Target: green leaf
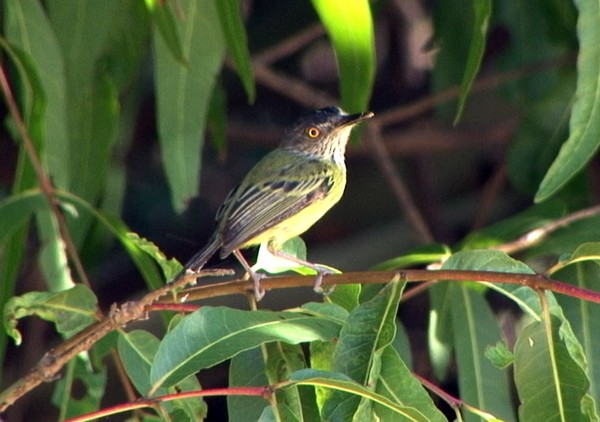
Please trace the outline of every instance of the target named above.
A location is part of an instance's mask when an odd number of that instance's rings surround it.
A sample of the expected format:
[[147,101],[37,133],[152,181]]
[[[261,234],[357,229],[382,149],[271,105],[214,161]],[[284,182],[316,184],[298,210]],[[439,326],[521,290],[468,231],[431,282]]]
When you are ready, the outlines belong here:
[[67,289],[74,285],[68,263],[68,258],[65,244],[61,236],[56,217],[49,209],[38,211],[36,217],[39,235],[42,240],[42,246],[38,255],[38,260],[42,267],[44,275],[50,291],[59,291]]
[[579,55],[577,65],[578,81],[570,123],[570,134],[543,180],[535,197],[536,202],[544,201],[561,189],[574,175],[581,171],[588,162],[594,155],[600,143],[600,96],[598,92],[600,88],[600,52],[597,47],[597,41],[600,37],[600,6],[597,2],[586,0],[577,0],[575,4],[579,13],[577,28],[579,44]]
[[74,205],[77,210],[85,211],[87,213],[105,227],[118,239],[128,254],[139,270],[147,284],[151,289],[155,289],[163,285],[163,281],[158,272],[153,260],[132,241],[129,238],[131,232],[127,226],[119,219],[105,214],[97,210],[84,200],[74,195],[63,192],[57,192],[59,199],[65,203]]
[[577,247],[570,256],[566,259],[561,259],[561,265],[565,266],[570,265],[581,262],[588,261],[594,261],[599,264],[600,260],[600,242],[586,242]]
[[551,322],[535,322],[526,327],[520,335],[515,345],[514,377],[521,404],[519,408],[519,416],[522,421],[543,421],[556,420],[573,422],[590,420],[589,416],[582,414],[582,400],[589,387],[589,382],[584,372],[570,355],[558,329],[560,322],[552,316]]
[[[149,379],[151,365],[159,345],[159,339],[150,333],[142,330],[135,330],[127,333],[123,332],[119,333],[118,342],[118,352],[128,376],[138,392],[142,395],[146,395],[151,387]],[[161,389],[157,394],[167,394],[167,389]]]
[[4,324],[6,331],[15,341],[18,346],[21,342],[21,333],[16,329],[18,320],[27,316],[35,315],[45,320],[54,322],[58,332],[68,338],[94,322],[97,303],[95,295],[86,287],[82,285],[76,285],[70,289],[59,292],[31,292],[10,299],[4,309]]
[[[600,338],[597,334],[597,322],[600,318],[600,306],[581,299],[567,296],[559,296],[557,299],[564,313],[566,319],[569,323],[576,338],[580,340],[585,354],[585,362],[579,363],[586,371],[590,381],[589,396],[596,398],[600,397]],[[597,264],[589,262],[582,262],[563,269],[555,276],[581,288],[585,288],[597,291],[600,290],[600,268]]]
[[472,2],[474,11],[473,34],[466,64],[466,67],[461,84],[457,110],[454,122],[455,126],[462,116],[468,95],[480,69],[485,49],[492,10],[492,0],[480,0]]
[[311,0],[331,39],[336,54],[340,76],[341,105],[349,112],[355,112],[364,111],[367,107],[370,97],[375,74],[375,56],[373,22],[368,0]]
[[[225,51],[225,42],[221,29],[214,0],[182,0],[177,2],[186,18],[179,23],[177,27],[187,65],[183,65],[173,57],[168,46],[157,31],[154,35],[154,56],[159,138],[163,155],[163,161],[171,192],[172,204],[176,210],[181,211],[189,198],[197,194],[200,169],[203,135],[212,94],[223,59]],[[168,2],[164,7],[171,7],[172,2]]]
[[[68,159],[60,164],[68,167],[69,190],[92,203],[98,198],[104,187],[105,177],[111,158],[112,148],[116,142],[119,111],[118,93],[109,72],[103,66],[103,57],[109,48],[113,29],[112,22],[118,14],[127,11],[127,5],[117,0],[110,0],[99,2],[83,2],[74,7],[68,2],[52,0],[46,2],[48,14],[64,59],[64,73],[66,80],[66,123],[69,131],[68,150]],[[89,226],[89,221],[82,219],[71,225],[72,234],[77,245],[83,240]]]
[[184,54],[179,32],[177,28],[177,24],[173,12],[169,6],[169,2],[158,0],[145,0],[146,6],[150,12],[159,34],[175,60],[183,64],[186,64],[186,59]]
[[452,286],[448,283],[439,283],[429,288],[430,308],[428,323],[428,349],[434,372],[437,378],[441,380],[445,379],[448,371],[452,350],[453,328],[452,321],[452,296],[450,293]]
[[[575,87],[575,73],[562,73],[556,81],[548,78],[543,78],[544,95],[535,101],[527,94],[527,90],[522,87],[515,92],[528,103],[522,107],[523,117],[520,121],[510,145],[507,157],[507,168],[509,180],[515,187],[528,196],[533,196],[538,189],[540,184],[548,169],[556,157],[564,140],[568,135],[568,124]],[[523,67],[523,63],[514,63],[510,68]],[[554,57],[569,53],[557,52]],[[539,78],[529,78],[534,80],[540,85]],[[538,63],[544,59],[540,58],[532,63]],[[527,6],[535,5],[531,1]],[[537,44],[530,48],[539,48]],[[539,33],[539,29],[535,28],[535,32]]]
[[462,242],[460,248],[468,250],[489,248],[496,245],[510,241],[531,231],[540,228],[552,221],[563,216],[567,210],[564,203],[557,201],[548,201],[541,204],[537,204],[522,212],[516,214],[499,222],[474,233],[469,234]]
[[[453,343],[456,354],[460,395],[462,400],[471,405],[490,413],[504,420],[516,420],[512,407],[508,376],[508,372],[497,369],[485,356],[486,349],[500,341],[502,337],[498,324],[489,306],[481,294],[463,285],[454,284],[451,288],[453,299],[452,314],[454,327],[461,327],[453,329],[454,337]],[[479,416],[470,413],[465,415],[465,421],[480,421]]]
[[52,177],[54,185],[65,189],[68,185],[68,166],[64,166],[69,156],[66,102],[65,94],[66,84],[63,57],[54,32],[40,2],[33,0],[9,0],[6,4],[6,36],[10,43],[18,47],[30,56],[39,77],[45,100],[45,106],[40,120],[43,128],[44,147],[41,158],[48,166],[49,173]]
[[[151,366],[159,346],[159,339],[150,333],[142,330],[135,330],[127,333],[121,332],[118,338],[118,351],[124,367],[129,377],[138,391],[142,395],[146,395],[151,387],[149,379]],[[207,408],[206,403],[202,400],[195,399],[193,400],[177,400],[169,402],[163,404],[170,414],[178,410],[182,412],[191,420],[196,420],[206,416]],[[195,377],[189,377],[178,384],[177,388],[165,389],[159,389],[156,394],[160,395],[185,391],[195,391],[201,389],[200,384]]]
[[248,45],[246,31],[243,22],[241,4],[240,0],[220,0],[216,2],[218,14],[229,52],[235,65],[237,72],[241,79],[248,98],[248,103],[254,103],[256,95],[256,90]]
[[[274,342],[263,345],[266,358],[266,371],[268,378],[268,384],[273,385],[286,380],[296,371],[306,368],[306,363],[301,345],[296,344],[292,345],[281,342]],[[296,420],[300,418],[307,421],[318,420],[320,416],[316,410],[316,402],[314,389],[297,386],[276,391],[276,406],[271,406],[273,412],[278,414],[277,420]]]
[[[451,350],[455,343],[455,338],[454,330],[460,329],[454,325],[455,304],[454,299],[455,285],[438,284],[431,289],[430,294],[432,304],[428,331],[430,354],[437,375],[440,379],[444,379],[450,359]],[[468,251],[461,251],[453,255],[444,262],[443,269],[469,270],[480,270],[534,274],[533,270],[523,263],[515,260],[502,252],[493,250],[470,250]],[[503,285],[496,288],[507,295],[512,295],[513,287]],[[485,289],[481,284],[471,283],[467,287],[481,291]],[[489,287],[495,287],[491,283],[485,283]]]
[[281,341],[293,344],[301,342],[317,340],[326,341],[339,334],[339,326],[337,321],[304,315],[300,313],[257,311],[248,312],[221,307],[205,307],[184,318],[162,341],[151,372],[151,380],[154,390],[162,386],[170,386],[189,375],[230,358],[241,352],[271,341]]
[[[332,368],[334,372],[345,374],[360,384],[375,387],[378,380],[378,373],[372,374],[375,369],[374,363],[380,359],[378,356],[385,347],[392,343],[396,333],[395,321],[399,300],[405,284],[393,281],[386,285],[376,297],[353,310],[350,314],[340,333],[333,359]],[[323,407],[323,417],[328,420],[351,420],[359,405],[360,401],[358,397],[349,397],[345,393],[333,392]]]
[[[398,420],[421,421],[431,421],[426,416],[417,409],[412,406],[401,406],[394,403],[388,398],[374,392],[370,389],[361,385],[347,376],[337,373],[308,369],[299,371],[290,378],[290,383],[282,387],[287,388],[294,385],[311,385],[317,387],[333,389],[337,392],[351,393],[358,398],[364,398],[381,405],[395,412],[398,416],[403,418]],[[351,420],[353,419],[338,419],[340,420]]]
[[526,264],[511,257],[503,252],[495,250],[470,250],[468,251],[461,251],[454,254],[447,259],[442,266],[442,269],[455,270],[491,271],[530,274],[536,273]]
[[351,311],[357,307],[359,303],[359,298],[363,287],[359,284],[343,284],[335,287],[334,291],[325,297],[326,301],[339,306],[343,308],[347,311]]
[[445,245],[435,244],[416,247],[406,254],[380,263],[371,268],[372,270],[379,271],[410,267],[412,266],[428,264],[441,261],[451,254],[450,248]]
[[600,223],[600,215],[594,215],[594,216],[570,223],[567,227],[561,228],[553,233],[538,244],[532,246],[528,252],[532,256],[537,256],[544,255],[549,256],[553,255],[557,256],[562,255],[571,254],[581,245],[587,243],[593,243],[598,241],[598,237],[596,232],[597,228]]
[[[258,347],[241,352],[232,358],[229,368],[229,387],[241,387],[264,386],[268,385],[268,381],[265,373],[265,364],[263,355],[260,348]],[[259,420],[261,414],[267,404],[262,397],[249,396],[227,395],[228,419],[231,422],[246,422],[252,420]]]
[[[98,410],[106,388],[106,372],[102,371],[97,373],[90,370],[89,362],[86,357],[78,356],[67,364],[66,373],[57,383],[51,399],[52,403],[60,409],[60,416],[57,420],[63,420]],[[75,390],[76,385],[81,387]]]
[[141,250],[147,253],[159,265],[162,270],[166,280],[172,280],[182,269],[182,265],[175,258],[167,259],[164,254],[154,243],[147,239],[141,237],[136,233],[130,232],[126,234],[127,238]]
[[47,203],[38,190],[30,190],[25,192],[13,195],[0,202],[0,243],[3,244],[22,227],[27,223],[31,216],[36,211],[47,209]]
[[[376,393],[389,399],[396,404],[402,406],[411,406],[418,410],[428,418],[426,419],[433,422],[447,420],[441,412],[437,409],[428,393],[414,376],[402,360],[397,352],[389,346],[384,349],[381,359],[380,379],[377,384]],[[387,407],[377,404],[374,408],[377,415],[382,420],[397,420],[397,414]]]
[[505,342],[500,341],[493,346],[488,346],[485,351],[485,356],[496,368],[503,369],[514,363],[514,355],[508,348]]

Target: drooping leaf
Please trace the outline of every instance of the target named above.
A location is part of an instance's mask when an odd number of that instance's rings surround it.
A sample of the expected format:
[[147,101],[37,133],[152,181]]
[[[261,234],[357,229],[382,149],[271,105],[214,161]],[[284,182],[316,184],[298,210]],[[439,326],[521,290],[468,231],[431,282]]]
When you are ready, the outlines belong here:
[[311,0],[331,39],[337,58],[340,76],[341,105],[349,112],[358,112],[366,109],[370,97],[375,74],[375,55],[373,21],[368,0]]
[[82,285],[76,285],[70,289],[58,292],[30,292],[23,295],[11,298],[4,308],[4,325],[7,332],[14,339],[17,344],[21,344],[21,333],[16,329],[18,320],[27,316],[35,315],[45,320],[50,321],[56,324],[57,331],[66,337],[70,337],[92,323],[95,316],[97,300],[94,294],[86,287]]
[[577,0],[575,4],[579,13],[577,25],[577,34],[579,42],[579,53],[577,65],[577,85],[570,123],[570,134],[543,180],[535,197],[536,202],[544,201],[561,189],[574,175],[581,171],[594,155],[600,144],[600,96],[598,92],[600,88],[600,52],[596,47],[597,41],[600,36],[600,5],[596,2],[585,0]]
[[228,50],[230,53],[238,74],[242,81],[249,103],[253,103],[256,96],[256,90],[248,46],[247,37],[242,17],[241,1],[236,0],[224,0],[220,1],[216,1],[216,4],[221,25],[227,44]]
[[[489,306],[481,294],[463,285],[452,285],[452,312],[454,331],[454,346],[458,368],[458,378],[461,398],[466,402],[505,421],[516,420],[513,410],[510,394],[510,389],[507,370],[497,369],[485,356],[486,349],[501,340],[500,328]],[[479,416],[469,413],[464,415],[465,421],[480,421]]]
[[9,0],[6,4],[6,36],[10,42],[29,54],[38,73],[45,100],[45,105],[40,123],[43,127],[44,149],[41,159],[47,163],[49,172],[55,185],[60,188],[66,188],[68,184],[68,166],[64,166],[69,156],[65,91],[66,86],[63,56],[59,46],[53,29],[40,3],[34,0]]
[[151,14],[151,15],[159,33],[174,59],[185,65],[186,63],[186,58],[183,49],[182,42],[180,38],[180,34],[177,28],[177,22],[173,12],[168,2],[157,0],[145,0],[146,5]]
[[147,253],[160,266],[167,281],[171,280],[182,270],[182,266],[175,258],[167,259],[162,251],[152,242],[147,239],[141,237],[135,233],[130,232],[126,234],[128,239],[133,243],[141,250]]
[[[215,3],[211,0],[182,0],[178,2],[184,18],[177,22],[177,30],[180,38],[186,65],[175,59],[169,47],[159,33],[155,31],[154,40],[154,56],[159,138],[163,155],[163,162],[171,191],[172,204],[176,210],[180,211],[186,206],[186,201],[197,194],[203,136],[212,94],[225,52],[225,41],[221,28]],[[168,2],[164,7],[171,7],[172,2]]]
[[[263,355],[259,347],[245,351],[238,354],[232,358],[229,368],[229,387],[235,387],[266,386],[268,382],[265,372],[265,364]],[[252,396],[247,396],[227,395],[228,418],[230,422],[245,422],[249,420],[259,420],[261,414],[267,403],[264,399]]]

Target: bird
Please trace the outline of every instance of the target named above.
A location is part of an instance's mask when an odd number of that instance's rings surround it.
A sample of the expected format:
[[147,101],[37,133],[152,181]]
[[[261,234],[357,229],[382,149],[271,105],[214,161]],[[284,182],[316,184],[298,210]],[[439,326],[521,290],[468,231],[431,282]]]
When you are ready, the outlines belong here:
[[284,133],[279,146],[263,157],[247,174],[238,186],[232,189],[218,210],[215,217],[216,227],[208,243],[186,263],[182,272],[200,270],[213,255],[219,252],[221,260],[233,254],[253,280],[254,292],[257,302],[266,294],[259,283],[265,275],[253,271],[240,250],[265,243],[269,251],[274,255],[313,269],[318,273],[314,285],[314,290],[320,293],[323,274],[330,272],[325,268],[284,253],[279,249],[286,241],[305,232],[342,198],[346,183],[345,149],[352,129],[357,124],[374,116],[372,112],[349,114],[335,105],[307,112],[296,120]]

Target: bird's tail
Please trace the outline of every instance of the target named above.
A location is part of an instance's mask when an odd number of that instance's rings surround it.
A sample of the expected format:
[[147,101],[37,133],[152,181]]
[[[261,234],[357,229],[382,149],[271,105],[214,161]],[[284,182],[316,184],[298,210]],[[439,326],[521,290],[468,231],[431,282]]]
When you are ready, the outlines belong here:
[[206,263],[217,251],[221,246],[221,240],[219,235],[216,232],[212,237],[207,245],[201,250],[192,257],[184,266],[183,270],[173,279],[176,280],[180,278],[185,274],[188,269],[192,271],[197,271],[201,269]]

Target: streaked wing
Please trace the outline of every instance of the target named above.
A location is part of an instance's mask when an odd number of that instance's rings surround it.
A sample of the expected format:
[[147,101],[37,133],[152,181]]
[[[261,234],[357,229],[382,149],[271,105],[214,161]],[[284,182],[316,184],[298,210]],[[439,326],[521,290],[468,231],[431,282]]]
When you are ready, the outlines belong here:
[[260,183],[253,183],[251,179],[243,182],[232,196],[223,213],[226,219],[222,228],[222,251],[226,254],[241,246],[282,221],[294,215],[318,199],[327,195],[333,186],[334,170],[331,165],[315,160],[300,160],[300,162],[290,164],[273,173],[272,177],[268,177],[261,179]]

